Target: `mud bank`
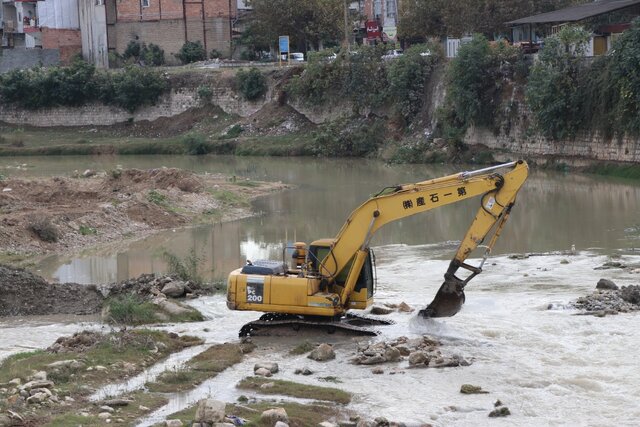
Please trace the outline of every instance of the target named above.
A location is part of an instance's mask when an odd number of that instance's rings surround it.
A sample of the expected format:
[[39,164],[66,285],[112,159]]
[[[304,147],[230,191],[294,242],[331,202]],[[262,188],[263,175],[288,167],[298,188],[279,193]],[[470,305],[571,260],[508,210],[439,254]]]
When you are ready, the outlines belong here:
[[24,179],[8,179],[0,182],[0,210],[3,214],[0,223],[0,251],[36,255],[54,252],[67,252],[90,246],[123,239],[140,238],[159,230],[189,225],[195,222],[219,222],[251,216],[250,201],[255,198],[287,187],[283,184],[248,181],[218,174],[199,175],[173,168],[160,168],[150,170],[120,169],[99,173],[90,170],[72,173],[75,177],[63,177]]

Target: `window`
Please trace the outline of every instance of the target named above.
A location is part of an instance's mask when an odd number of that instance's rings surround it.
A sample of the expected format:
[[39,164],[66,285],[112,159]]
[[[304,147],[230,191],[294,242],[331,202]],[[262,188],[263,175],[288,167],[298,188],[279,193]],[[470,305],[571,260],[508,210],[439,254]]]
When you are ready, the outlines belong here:
[[149,7],[150,5],[150,0],[140,0],[141,2],[141,6],[144,7]]

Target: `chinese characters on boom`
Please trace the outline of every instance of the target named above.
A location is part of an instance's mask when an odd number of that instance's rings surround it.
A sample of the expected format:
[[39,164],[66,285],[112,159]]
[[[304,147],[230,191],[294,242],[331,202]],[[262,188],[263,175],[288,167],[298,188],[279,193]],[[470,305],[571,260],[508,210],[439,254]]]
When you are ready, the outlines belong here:
[[[410,209],[414,207],[414,202],[411,198],[402,202],[404,209]],[[440,198],[440,194],[436,192],[429,195],[429,200],[433,203],[439,202]],[[426,206],[425,197],[417,197],[415,200],[415,206]],[[466,195],[466,189],[463,185],[463,187],[457,187],[457,196],[462,197]],[[449,197],[453,195],[453,193],[446,193],[441,196],[444,197]]]

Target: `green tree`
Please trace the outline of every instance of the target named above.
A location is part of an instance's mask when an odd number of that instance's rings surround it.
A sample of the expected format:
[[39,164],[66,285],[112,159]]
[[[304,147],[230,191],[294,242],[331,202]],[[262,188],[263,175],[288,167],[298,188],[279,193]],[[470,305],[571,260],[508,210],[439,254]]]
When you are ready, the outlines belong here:
[[252,20],[246,31],[249,34],[245,37],[251,40],[252,44],[258,46],[274,46],[279,35],[290,35],[291,50],[298,50],[307,51],[306,47],[310,45],[316,47],[329,43],[335,43],[342,39],[343,25],[343,2],[335,0],[251,0],[249,3],[252,8]]
[[590,35],[583,28],[566,26],[556,36],[545,38],[545,46],[539,55],[539,60],[532,68],[526,88],[526,101],[534,116],[538,128],[544,136],[560,139],[573,135],[580,123],[579,109],[581,102],[581,94],[578,90],[581,59],[584,55],[585,47]]

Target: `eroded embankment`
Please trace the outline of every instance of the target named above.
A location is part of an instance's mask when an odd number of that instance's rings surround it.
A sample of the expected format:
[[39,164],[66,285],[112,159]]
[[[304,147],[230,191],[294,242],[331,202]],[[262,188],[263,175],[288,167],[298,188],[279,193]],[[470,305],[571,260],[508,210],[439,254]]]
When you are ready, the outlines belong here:
[[59,177],[26,179],[9,178],[1,182],[0,207],[2,218],[0,225],[0,250],[11,253],[43,254],[50,252],[64,252],[98,244],[130,238],[139,238],[158,230],[183,226],[199,221],[222,221],[236,219],[251,215],[249,200],[287,187],[283,184],[247,181],[217,174],[199,175],[173,168],[160,168],[148,170],[129,169],[98,173],[88,170],[76,178]]

